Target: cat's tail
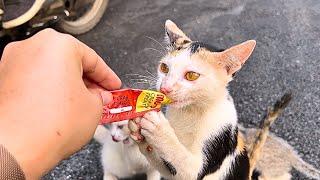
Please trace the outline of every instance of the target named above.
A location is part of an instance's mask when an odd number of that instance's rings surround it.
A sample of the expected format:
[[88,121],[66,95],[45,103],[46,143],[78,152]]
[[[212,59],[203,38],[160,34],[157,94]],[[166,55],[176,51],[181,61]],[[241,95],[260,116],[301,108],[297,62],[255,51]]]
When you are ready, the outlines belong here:
[[109,131],[102,125],[98,125],[97,129],[96,130],[94,135],[94,139],[100,143],[100,144],[104,144],[104,143],[106,140],[110,135]]
[[268,136],[270,127],[272,124],[278,117],[283,111],[287,106],[292,98],[292,94],[291,93],[287,93],[281,97],[281,99],[276,102],[273,107],[269,107],[268,110],[267,114],[263,121],[261,122],[259,131],[257,131],[256,137],[254,141],[248,149],[248,153],[250,166],[250,174],[251,176],[253,172],[256,164],[259,159],[262,149],[266,141],[267,137]]
[[309,164],[302,159],[301,158],[296,152],[292,152],[292,158],[291,156],[290,161],[292,165],[295,169],[311,178],[315,179],[320,180],[320,171],[315,168],[310,164]]

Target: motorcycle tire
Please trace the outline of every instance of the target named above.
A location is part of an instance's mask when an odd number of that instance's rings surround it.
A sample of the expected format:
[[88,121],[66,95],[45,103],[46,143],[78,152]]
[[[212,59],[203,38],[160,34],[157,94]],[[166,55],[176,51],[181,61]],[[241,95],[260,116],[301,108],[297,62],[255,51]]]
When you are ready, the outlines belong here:
[[88,10],[85,14],[74,21],[70,21],[62,19],[62,20],[58,22],[58,25],[60,29],[68,33],[75,35],[83,34],[83,33],[87,32],[96,26],[102,17],[108,5],[108,0],[95,0],[90,10]]

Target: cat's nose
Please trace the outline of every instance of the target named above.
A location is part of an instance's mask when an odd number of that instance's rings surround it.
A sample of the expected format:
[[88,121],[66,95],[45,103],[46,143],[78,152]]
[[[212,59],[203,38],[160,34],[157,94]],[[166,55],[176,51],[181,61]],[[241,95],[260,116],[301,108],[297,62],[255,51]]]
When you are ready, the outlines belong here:
[[160,88],[160,92],[161,92],[165,94],[167,94],[173,91],[171,90],[173,89],[162,87]]

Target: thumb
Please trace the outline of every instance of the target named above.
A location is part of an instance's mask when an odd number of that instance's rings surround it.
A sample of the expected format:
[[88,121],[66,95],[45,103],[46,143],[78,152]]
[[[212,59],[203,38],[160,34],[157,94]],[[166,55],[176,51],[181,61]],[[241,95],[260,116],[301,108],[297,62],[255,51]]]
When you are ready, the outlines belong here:
[[104,105],[106,105],[112,102],[113,100],[113,98],[112,93],[111,93],[107,91],[101,91],[100,94],[103,106]]
[[104,105],[108,104],[112,102],[113,98],[112,94],[100,86],[95,83],[94,83],[87,79],[83,79],[84,83],[90,92],[96,95],[97,95],[97,97],[101,99],[102,105]]

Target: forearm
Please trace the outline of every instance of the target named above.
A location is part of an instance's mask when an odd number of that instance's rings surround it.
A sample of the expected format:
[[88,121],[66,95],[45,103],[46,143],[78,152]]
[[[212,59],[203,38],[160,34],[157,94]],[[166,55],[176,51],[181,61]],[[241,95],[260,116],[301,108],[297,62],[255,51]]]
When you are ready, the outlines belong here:
[[[23,116],[15,118],[8,116],[6,116],[2,113],[0,113],[1,120],[0,123],[0,142],[14,158],[21,168],[25,175],[26,179],[38,179],[58,163],[61,159],[56,152],[58,151],[51,145],[55,142],[50,140],[46,134],[51,133],[43,127],[43,124],[41,128],[35,124],[26,125],[26,124],[22,126],[23,122],[19,121],[21,117],[28,119],[30,118]],[[43,139],[49,139],[46,141],[40,141],[38,137],[40,137]],[[37,127],[30,131],[31,126]],[[45,153],[50,150],[51,154]]]
[[161,158],[164,165],[170,173],[171,174],[170,178],[179,180],[180,179],[196,179],[202,164],[201,156],[191,153],[186,147],[179,142],[175,142],[177,143],[168,144],[167,148],[163,148],[163,151],[158,154]]

